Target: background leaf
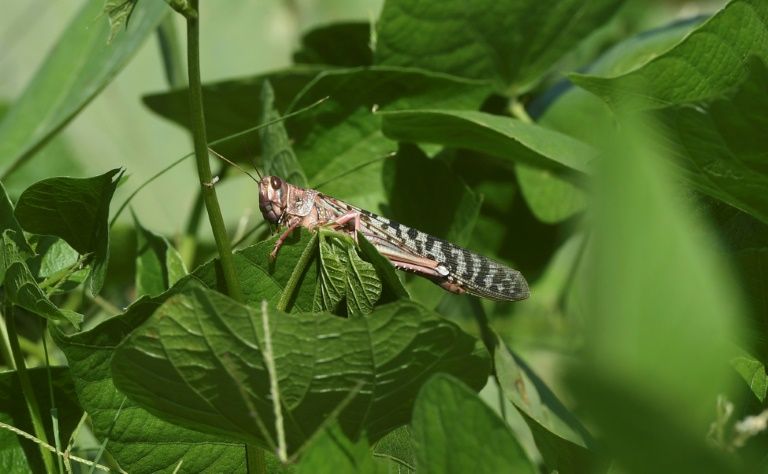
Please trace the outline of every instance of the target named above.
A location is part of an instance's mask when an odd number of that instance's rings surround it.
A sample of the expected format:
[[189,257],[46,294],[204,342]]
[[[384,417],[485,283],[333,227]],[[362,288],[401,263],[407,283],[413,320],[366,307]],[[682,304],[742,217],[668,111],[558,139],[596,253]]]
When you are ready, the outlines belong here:
[[172,472],[183,458],[183,467],[193,472],[245,472],[244,445],[180,427],[164,421],[154,416],[128,399],[116,389],[111,375],[110,362],[116,346],[133,330],[140,326],[159,305],[159,300],[143,298],[129,308],[124,315],[108,320],[89,331],[69,336],[57,331],[51,333],[67,357],[80,404],[89,414],[93,424],[94,434],[98,439],[110,438],[106,448],[123,469],[133,472]]
[[588,172],[590,163],[596,156],[596,150],[572,138],[533,124],[529,124],[515,119],[475,111],[413,110],[405,110],[394,112],[383,112],[383,131],[388,137],[408,142],[423,143],[436,143],[446,146],[475,150],[513,162],[519,162],[560,172],[569,171]]
[[[504,472],[533,473],[537,471],[505,423],[470,390],[454,378],[444,375],[439,375],[431,378],[421,389],[415,404],[412,424],[417,445],[417,472],[459,473],[463,472],[494,473]],[[465,452],[473,452],[472,456],[464,456]]]
[[51,178],[35,183],[22,193],[14,213],[24,229],[32,233],[57,236],[63,239],[82,255],[91,254],[90,264],[92,268],[88,282],[88,290],[94,295],[99,293],[104,280],[109,250],[109,240],[108,225],[110,201],[122,174],[122,170],[114,169],[102,175],[90,178],[69,178],[65,177]]
[[[379,307],[366,318],[344,319],[324,313],[287,315],[270,309],[268,315],[285,423],[285,431],[289,453],[301,447],[333,411],[341,407],[338,420],[345,433],[356,437],[363,429],[374,441],[407,421],[419,382],[437,371],[452,372],[477,388],[486,382],[488,360],[478,351],[474,340],[455,326],[412,303],[397,302]],[[167,300],[143,326],[123,342],[113,358],[113,374],[120,390],[153,412],[175,422],[265,446],[275,446],[273,408],[269,396],[269,383],[262,352],[263,337],[260,313],[240,305],[217,293],[198,288]],[[255,417],[242,417],[243,409]]]
[[139,297],[145,295],[156,296],[167,290],[188,273],[181,257],[175,248],[163,237],[153,233],[141,225],[138,219],[134,214],[134,220],[137,231],[136,286],[136,292]]
[[116,74],[126,63],[169,10],[162,2],[141,2],[132,14],[129,29],[111,43],[107,44],[109,26],[106,21],[97,21],[105,2],[99,0],[89,0],[69,25],[31,82],[0,123],[0,175],[7,177],[20,162],[29,158],[54,134],[69,122]]
[[573,0],[557,1],[514,0],[467,2],[459,0],[440,1],[434,0],[390,0],[385,3],[377,28],[377,38],[375,60],[377,64],[416,67],[472,78],[492,80],[502,90],[524,91],[540,80],[542,76],[558,59],[612,15],[622,2],[611,0],[602,0],[585,3]]
[[343,22],[318,27],[302,35],[300,49],[293,54],[294,62],[300,64],[317,64],[343,67],[370,66],[373,62],[373,53],[371,49],[371,25],[366,22]]
[[[768,61],[768,5],[759,0],[734,0],[709,20],[691,33],[675,47],[637,69],[614,78],[606,78],[574,75],[570,78],[578,85],[596,94],[612,105],[620,104],[629,99],[633,100],[633,106],[663,106],[688,103],[714,99],[737,83],[742,82],[748,73],[747,62],[751,56],[757,56],[764,62]],[[636,102],[639,97],[643,102]]]

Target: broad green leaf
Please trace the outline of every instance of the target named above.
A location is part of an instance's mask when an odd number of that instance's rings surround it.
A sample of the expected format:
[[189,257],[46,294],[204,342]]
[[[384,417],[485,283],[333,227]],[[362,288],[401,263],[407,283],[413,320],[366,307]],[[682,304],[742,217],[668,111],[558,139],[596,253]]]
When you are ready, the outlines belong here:
[[351,315],[364,315],[370,313],[380,296],[382,287],[382,283],[378,280],[374,266],[361,258],[353,247],[347,245],[346,265],[347,269],[346,276],[347,289],[346,292],[347,312]]
[[486,382],[488,361],[474,339],[462,332],[453,324],[412,303],[403,301],[380,306],[365,318],[344,319],[325,313],[296,313],[288,315],[264,306],[259,309],[243,306],[216,292],[196,288],[168,298],[150,319],[121,343],[113,357],[112,369],[118,389],[155,414],[176,423],[271,448],[276,446],[275,421],[264,354],[260,349],[264,344],[264,317],[268,322],[288,450],[292,454],[337,410],[339,424],[347,435],[357,438],[363,430],[374,441],[408,421],[412,404],[419,386],[432,374],[443,371],[454,374],[476,389]]
[[347,438],[341,429],[337,425],[324,430],[308,447],[301,457],[301,461],[296,467],[296,474],[326,474],[388,473],[387,469],[374,461],[368,444],[364,437],[354,442]]
[[90,269],[83,265],[84,259],[70,246],[62,239],[51,236],[34,236],[34,244],[37,255],[25,262],[32,274],[41,281],[40,285],[49,296],[74,290],[87,279]]
[[[207,136],[211,142],[259,125],[258,111],[262,110],[261,95],[263,80],[268,79],[274,88],[275,96],[275,108],[286,112],[291,102],[323,68],[316,66],[299,66],[264,75],[235,79],[203,86],[203,100],[205,111]],[[147,95],[143,97],[143,102],[155,113],[189,130],[188,89],[184,89]],[[259,150],[261,146],[258,132],[254,131],[215,146],[216,150],[230,159],[244,161],[252,159],[255,150]]]
[[114,169],[102,175],[90,178],[76,178],[60,177],[45,179],[29,187],[20,197],[15,212],[16,217],[25,230],[32,233],[57,236],[63,239],[82,255],[90,254],[89,263],[92,267],[87,286],[92,295],[98,294],[105,277],[109,248],[108,218],[110,201],[122,173],[120,169]]
[[[599,127],[609,129],[614,120],[612,111],[602,99],[579,87],[569,84],[564,89],[562,83],[558,83],[532,101],[528,109],[539,124],[595,145],[600,143],[591,143],[596,138],[594,130]],[[661,28],[640,33],[616,44],[588,66],[586,73],[591,75],[610,76],[621,75],[639,67],[670,49],[702,22],[702,16],[684,21],[676,21]]]
[[538,472],[504,421],[497,416],[474,392],[453,377],[441,374],[431,378],[420,390],[414,408],[412,425],[416,441],[417,473],[463,473],[492,474],[504,472],[525,473],[534,473]]
[[562,404],[543,382],[509,349],[501,338],[496,336],[494,359],[494,366],[503,394],[522,414],[532,433],[537,447],[549,469],[562,473],[579,473],[589,469],[595,461],[596,455],[589,450],[593,449],[593,440],[586,430],[578,421]]
[[668,146],[676,158],[675,162],[683,168],[682,173],[696,189],[746,212],[768,224],[768,169],[765,158],[768,154],[768,140],[763,132],[768,124],[768,96],[765,92],[765,85],[768,80],[768,69],[762,61],[756,60],[750,62],[748,75],[722,98],[689,106],[676,106],[663,109],[657,112],[671,141]]
[[609,453],[621,465],[634,472],[729,472],[723,456],[709,449],[702,436],[712,421],[717,395],[727,393],[734,375],[730,366],[735,344],[741,341],[744,312],[728,269],[711,235],[674,185],[674,176],[660,145],[648,139],[655,136],[650,125],[622,114],[620,128],[624,132],[614,138],[604,153],[613,159],[602,160],[596,184],[594,236],[588,257],[589,266],[576,277],[590,282],[581,296],[588,306],[584,312],[587,364],[571,369],[572,389],[580,406],[601,434]]
[[164,472],[171,473],[182,459],[184,469],[190,472],[217,472],[246,473],[244,445],[186,429],[161,420],[150,414],[117,391],[112,379],[110,363],[115,347],[133,330],[140,326],[160,304],[161,299],[152,299],[144,297],[133,305],[123,314],[108,320],[89,331],[69,336],[57,331],[52,331],[55,340],[66,356],[81,406],[88,412],[93,425],[94,435],[101,440],[109,438],[106,448],[122,469],[134,473]]
[[764,402],[768,391],[768,379],[765,368],[763,363],[749,356],[741,356],[734,358],[731,362],[732,366],[748,385],[753,394],[757,397],[760,402]]
[[308,105],[324,97],[330,96],[329,100],[321,106],[297,117],[287,127],[295,141],[294,148],[312,186],[333,197],[348,200],[352,204],[374,212],[379,211],[384,197],[381,174],[385,158],[397,150],[397,143],[384,136],[381,131],[381,118],[372,111],[429,107],[449,110],[478,108],[490,91],[488,87],[473,81],[402,68],[374,68],[327,71],[319,75],[296,100],[291,109]]
[[136,292],[139,297],[143,295],[156,296],[167,290],[188,273],[181,257],[175,248],[170,244],[166,238],[156,234],[143,227],[136,216],[134,215],[137,239],[136,276]]
[[390,472],[395,471],[401,474],[415,474],[416,459],[413,432],[412,428],[408,424],[393,431],[383,438],[378,441],[373,447],[373,455],[382,462],[389,466]]
[[377,26],[375,62],[381,65],[416,67],[460,76],[493,81],[499,89],[520,93],[534,86],[556,61],[610,17],[623,2],[614,0],[602,0],[587,2],[574,0],[481,0],[470,2],[459,0],[424,0],[416,2],[408,0],[388,0],[385,4]]
[[742,82],[748,74],[747,59],[754,55],[768,63],[768,4],[761,0],[733,0],[724,8],[673,48],[633,71],[611,78],[575,75],[570,77],[576,84],[598,95],[611,105],[623,104],[630,100],[632,106],[651,106],[660,107],[711,100],[732,88],[734,84]]
[[[30,472],[45,472],[45,468],[41,463],[39,446],[34,442],[26,439],[6,429],[0,429],[0,471],[9,473]],[[66,445],[81,416],[83,410],[78,404],[69,370],[64,367],[50,367],[51,379],[57,414],[60,438],[62,445]],[[10,425],[34,436],[35,432],[30,417],[24,394],[20,385],[18,375],[15,371],[0,372],[0,422]],[[50,393],[46,368],[32,368],[27,370],[30,377],[48,439],[52,445],[55,439],[52,426]]]
[[3,240],[3,259],[7,266],[4,270],[4,279],[2,284],[5,297],[10,302],[44,318],[57,322],[67,321],[76,327],[82,322],[83,316],[77,312],[56,307],[48,298],[38,284],[34,276],[23,259],[21,252],[12,240],[13,231],[7,230],[2,234]]
[[531,124],[507,117],[472,111],[422,110],[404,110],[392,112],[382,112],[384,134],[391,138],[406,142],[423,143],[435,143],[447,146],[475,150],[500,158],[558,172],[575,171],[585,173],[589,171],[590,163],[596,156],[596,151],[586,144],[565,135]]
[[583,189],[572,182],[547,169],[538,168],[526,164],[518,163],[515,167],[518,182],[520,186],[521,193],[532,213],[542,222],[552,224],[562,221],[585,209],[587,197]]
[[109,29],[107,22],[99,18],[104,4],[103,0],[88,0],[55,43],[54,47],[21,96],[13,105],[0,124],[0,175],[5,177],[13,172],[18,164],[31,157],[58,131],[63,127],[94,97],[102,90],[128,61],[169,10],[163,3],[154,1],[140,2],[131,16],[131,21],[126,31],[111,43],[107,44]]
[[466,244],[470,237],[483,199],[470,189],[462,179],[442,159],[429,159],[417,147],[405,145],[400,147],[396,156],[385,162],[382,178],[387,192],[387,216],[401,223],[460,245]]
[[329,65],[343,67],[370,66],[373,61],[373,53],[371,49],[371,24],[362,22],[351,22],[347,23],[335,23],[315,28],[302,36],[300,49],[293,55],[294,63]]
[[351,238],[336,232],[320,229],[319,247],[320,263],[320,277],[316,290],[313,311],[325,311],[334,312],[341,301],[346,301],[346,313],[349,317],[366,315],[372,311],[382,292],[382,283],[378,278],[376,269],[374,265],[360,258]]
[[[528,111],[536,115],[537,123],[588,143],[594,139],[594,130],[601,127],[609,130],[614,119],[611,110],[601,99],[579,87],[570,86],[563,90],[562,84],[558,83],[531,103]],[[516,165],[517,179],[521,186],[521,190],[528,205],[536,217],[544,222],[553,223],[566,219],[585,207],[585,194],[582,188],[555,174],[523,165]],[[617,75],[640,66],[670,48],[702,21],[701,16],[687,21],[678,21],[659,29],[644,32],[619,43],[604,54],[588,68],[588,74]]]
[[[334,197],[347,200],[352,204],[376,212],[383,200],[384,191],[381,184],[381,166],[386,157],[397,149],[397,143],[381,134],[381,119],[372,110],[393,110],[425,107],[450,110],[477,109],[492,90],[480,82],[412,69],[385,67],[328,70],[319,72],[315,69],[295,69],[268,75],[275,90],[275,107],[285,113],[306,107],[328,97],[321,105],[285,121],[285,126],[310,185]],[[253,112],[261,107],[254,98],[260,95],[262,76],[203,87],[206,109],[207,124],[212,140],[254,126]],[[144,99],[153,110],[186,126],[186,96],[178,91]],[[220,151],[231,156],[250,156],[255,146],[253,137],[248,137],[222,145]]]
[[[261,140],[261,163],[265,176],[276,175],[296,186],[307,187],[307,180],[294,152],[291,146],[290,140],[286,132],[284,123],[278,122],[259,130],[259,136]],[[260,122],[265,123],[278,119],[280,115],[274,104],[275,100],[275,93],[268,79],[262,82]]]

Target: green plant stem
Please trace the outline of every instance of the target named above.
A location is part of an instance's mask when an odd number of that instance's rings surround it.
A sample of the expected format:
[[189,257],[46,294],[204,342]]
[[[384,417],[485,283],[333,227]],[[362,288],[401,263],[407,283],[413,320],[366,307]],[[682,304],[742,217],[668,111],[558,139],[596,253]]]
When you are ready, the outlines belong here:
[[296,292],[300,278],[304,273],[314,255],[317,245],[319,232],[314,232],[312,237],[302,253],[294,268],[277,304],[277,309],[281,311],[286,311],[291,300]]
[[[45,444],[49,444],[37,401],[18,341],[18,335],[13,313],[13,306],[5,302],[3,311],[8,329],[11,349],[23,396],[27,405],[35,436]],[[43,447],[39,446],[40,453],[47,472],[52,473],[57,472],[52,453]]]
[[12,352],[7,328],[5,321],[5,318],[0,318],[0,352],[2,355],[4,361],[10,370],[15,370],[15,363]]
[[[50,413],[56,450],[61,453],[62,451],[59,426],[58,411],[55,401],[50,361],[47,343],[48,330],[47,327],[47,320],[41,319],[43,348],[45,355],[45,363],[47,378],[49,392],[50,406]],[[64,470],[63,460],[61,456],[55,456],[58,464],[58,472],[63,474]]]
[[219,253],[221,268],[229,296],[239,302],[243,301],[241,289],[235,272],[234,261],[221,210],[219,205],[209,161],[208,148],[203,107],[199,57],[199,19],[198,0],[190,0],[191,7],[198,12],[197,17],[187,16],[187,57],[189,89],[190,119],[192,126],[195,154],[200,185],[209,219]]

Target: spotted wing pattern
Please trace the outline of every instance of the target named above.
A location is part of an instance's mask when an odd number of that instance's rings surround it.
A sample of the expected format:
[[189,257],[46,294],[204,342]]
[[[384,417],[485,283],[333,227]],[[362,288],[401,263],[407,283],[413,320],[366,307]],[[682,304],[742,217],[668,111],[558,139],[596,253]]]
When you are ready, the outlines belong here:
[[357,208],[346,203],[321,194],[324,204],[331,207],[337,215],[352,211],[360,214],[361,230],[366,237],[373,237],[375,242],[386,242],[385,246],[397,249],[438,263],[436,270],[448,281],[459,285],[470,294],[501,300],[514,301],[527,298],[530,294],[528,284],[520,272],[446,241],[362,209]]

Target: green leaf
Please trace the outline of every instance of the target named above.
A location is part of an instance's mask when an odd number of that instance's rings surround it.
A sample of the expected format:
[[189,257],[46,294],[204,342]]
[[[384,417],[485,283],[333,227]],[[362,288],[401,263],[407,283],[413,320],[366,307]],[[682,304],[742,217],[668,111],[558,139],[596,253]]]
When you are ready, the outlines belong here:
[[24,229],[32,233],[57,236],[63,239],[82,255],[91,254],[90,264],[92,268],[88,281],[88,289],[93,295],[98,294],[104,280],[109,249],[109,205],[118,181],[122,175],[122,170],[114,169],[102,175],[90,178],[77,178],[59,177],[46,179],[34,184],[22,193],[14,213]]
[[[203,86],[203,101],[205,109],[206,131],[210,142],[214,141],[259,125],[258,111],[262,110],[261,95],[264,80],[268,79],[274,88],[275,96],[274,107],[279,110],[287,110],[291,102],[322,69],[316,66],[300,66],[263,75],[236,79]],[[183,127],[190,129],[188,105],[188,88],[152,94],[143,97],[143,101],[149,109]],[[250,160],[253,156],[254,151],[261,148],[259,133],[254,131],[215,146],[216,151],[233,160]]]
[[136,290],[137,296],[147,295],[156,296],[172,287],[175,283],[188,273],[181,257],[175,248],[169,243],[167,239],[150,231],[142,226],[134,213],[134,220],[137,231],[136,283]]
[[749,356],[742,356],[733,359],[731,362],[732,366],[748,385],[753,394],[757,397],[760,402],[764,402],[768,391],[768,379],[765,368],[763,363]]
[[[5,276],[3,280],[3,287],[6,297],[12,303],[49,320],[59,322],[68,321],[77,328],[83,320],[83,315],[67,309],[58,309],[48,298],[40,287],[24,261],[18,255],[19,251],[12,242],[10,235],[13,231],[8,230],[3,233],[4,247],[4,260],[10,263],[5,270]],[[16,258],[6,256],[12,247]]]
[[587,195],[582,188],[547,169],[537,168],[519,162],[516,166],[517,180],[520,186],[521,193],[531,211],[537,219],[545,223],[554,224],[569,218],[586,208]]
[[131,16],[131,22],[126,32],[107,45],[109,30],[107,23],[98,19],[104,4],[102,0],[89,0],[83,7],[56,41],[54,47],[21,96],[14,104],[0,124],[0,175],[5,177],[13,172],[18,164],[34,155],[39,148],[70,121],[86,104],[102,90],[128,61],[169,10],[162,2],[141,2]]
[[670,152],[675,154],[676,161],[683,169],[683,175],[698,190],[748,213],[763,222],[768,224],[768,169],[765,158],[768,153],[768,140],[763,132],[768,124],[768,96],[765,92],[765,85],[768,80],[768,69],[763,61],[755,60],[749,63],[749,72],[742,83],[738,84],[722,98],[689,106],[680,106],[665,108],[657,113],[665,126],[668,137],[672,139]]
[[4,233],[8,230],[13,231],[8,234],[20,251],[31,254],[32,250],[24,237],[23,230],[14,213],[14,207],[1,181],[0,184],[0,233]]
[[131,331],[139,327],[160,304],[161,299],[152,299],[144,297],[134,304],[122,315],[110,319],[89,331],[73,335],[66,335],[53,329],[52,334],[67,358],[81,405],[88,413],[93,425],[94,434],[99,440],[109,439],[106,448],[124,470],[131,472],[172,472],[183,458],[183,467],[190,472],[223,472],[246,473],[244,445],[186,429],[161,420],[141,408],[117,390],[112,379],[110,364],[115,348]]
[[587,431],[578,421],[562,404],[543,382],[506,345],[500,337],[496,336],[496,342],[494,354],[494,365],[501,389],[506,398],[519,410],[530,429],[536,444],[549,470],[564,473],[578,473],[588,471],[593,466],[596,456],[589,451],[593,449],[593,440]]
[[318,27],[308,32],[302,36],[300,49],[294,54],[293,58],[295,63],[329,65],[343,67],[370,66],[373,62],[373,53],[371,49],[371,25],[366,22],[350,22],[348,23],[335,23]]
[[378,278],[375,266],[359,257],[353,241],[350,237],[331,231],[319,229],[320,278],[316,290],[313,311],[328,311],[333,312],[341,301],[346,301],[346,314],[350,316],[362,316],[371,312],[382,292],[382,283]]
[[[561,132],[588,143],[595,138],[594,129],[609,129],[614,119],[611,109],[601,99],[579,87],[569,86],[563,91],[563,83],[558,83],[530,104],[529,112],[538,114],[537,123],[551,129]],[[584,208],[586,199],[582,188],[555,174],[523,165],[516,165],[517,179],[526,202],[533,213],[542,222],[555,223],[570,217]],[[679,21],[658,29],[643,32],[617,44],[588,67],[589,74],[617,75],[635,68],[658,56],[678,42],[701,21],[701,16],[691,20]],[[541,113],[541,107],[547,108]],[[589,121],[582,118],[589,117]]]
[[442,159],[429,159],[416,146],[402,145],[394,158],[385,163],[382,177],[387,193],[387,216],[401,223],[446,240],[462,245],[467,243],[471,235],[483,199],[470,189],[457,173],[450,169]]
[[[381,181],[381,170],[384,159],[397,149],[397,143],[381,134],[381,118],[371,110],[392,110],[427,107],[441,109],[477,109],[492,90],[486,85],[479,82],[413,69],[382,67],[331,70],[295,69],[269,75],[269,79],[275,90],[275,105],[278,110],[290,112],[328,98],[317,107],[291,118],[285,124],[288,135],[293,141],[293,149],[311,185],[331,196],[349,201],[354,205],[376,212],[383,200],[384,192]],[[253,98],[260,95],[262,76],[203,87],[206,106],[206,122],[212,139],[238,132],[253,126],[253,110],[260,110],[260,103]],[[186,127],[186,97],[180,91],[144,99],[152,109]],[[251,156],[255,141],[250,135],[221,146],[218,151],[235,157]]]
[[431,378],[420,390],[414,408],[412,425],[417,446],[417,473],[495,473],[508,472],[532,474],[538,472],[504,421],[497,416],[474,392],[453,377],[441,374]]
[[[0,429],[0,471],[9,473],[24,472],[45,472],[45,468],[41,462],[39,446],[34,442],[24,438],[6,429]],[[83,412],[78,404],[69,370],[64,367],[50,367],[52,388],[57,410],[58,425],[60,440],[65,447]],[[20,386],[18,375],[15,371],[0,372],[0,422],[10,425],[32,435],[34,431],[24,394]],[[51,401],[49,389],[47,368],[30,368],[28,372],[33,390],[39,405],[41,416],[49,441],[53,444],[54,436],[51,414]]]
[[343,319],[324,313],[299,313],[288,315],[262,306],[265,312],[241,305],[216,292],[197,288],[169,298],[150,319],[121,343],[113,357],[113,375],[120,390],[155,414],[177,423],[268,447],[276,446],[275,421],[267,371],[264,364],[264,317],[268,321],[288,449],[293,454],[338,409],[338,422],[346,434],[355,438],[364,430],[373,441],[408,421],[411,407],[420,383],[436,372],[444,371],[462,377],[470,386],[478,388],[486,382],[488,361],[476,340],[460,331],[456,326],[410,302],[398,302],[380,306],[366,318]]
[[391,138],[406,142],[423,143],[435,143],[446,146],[475,150],[500,158],[558,172],[575,171],[586,173],[590,167],[589,163],[596,157],[596,151],[589,146],[577,140],[534,124],[529,124],[512,118],[471,111],[421,110],[405,110],[392,112],[382,112],[384,134]]
[[390,471],[395,470],[400,473],[405,474],[415,474],[416,458],[413,431],[408,424],[393,431],[378,441],[373,447],[373,455],[390,467]]
[[721,252],[689,203],[682,200],[680,190],[674,187],[674,175],[658,144],[649,140],[660,133],[647,133],[652,126],[622,114],[619,128],[623,131],[606,147],[605,156],[596,186],[593,238],[587,260],[591,264],[577,275],[576,280],[587,279],[579,298],[589,304],[584,312],[587,358],[583,367],[571,369],[571,387],[587,417],[594,421],[611,456],[629,470],[648,472],[729,472],[724,456],[706,445],[702,436],[711,424],[718,395],[727,393],[733,380],[730,362],[741,340],[744,311],[728,268],[720,257]]
[[612,78],[572,75],[571,79],[578,85],[594,93],[613,106],[631,101],[631,106],[650,106],[663,107],[669,105],[691,103],[715,99],[737,83],[742,82],[749,72],[746,66],[749,57],[755,56],[768,63],[768,5],[761,0],[735,0],[694,31],[673,48],[633,71]]
[[110,29],[108,41],[106,42],[111,43],[120,32],[121,30],[126,28],[136,5],[139,0],[107,0],[103,8],[104,13],[106,13],[108,18]]
[[427,0],[416,2],[405,0],[388,0],[385,4],[377,26],[375,62],[381,65],[416,67],[467,77],[494,81],[500,90],[512,89],[516,94],[528,90],[566,53],[612,15],[623,2],[612,0],[603,0],[588,2],[573,0],[485,0],[470,2],[459,0]]
[[[284,123],[278,122],[259,130],[259,136],[261,140],[261,162],[265,176],[278,176],[291,183],[301,187],[307,187],[307,180],[302,168],[291,146],[290,140],[286,132]],[[274,91],[268,79],[265,79],[262,84],[261,97],[261,107],[260,120],[262,124],[278,119],[280,115],[274,106],[275,98]]]
[[374,461],[367,442],[363,436],[355,442],[347,438],[338,426],[334,425],[330,428],[326,428],[308,447],[302,456],[301,461],[296,467],[296,474],[326,474],[388,473],[386,469]]

